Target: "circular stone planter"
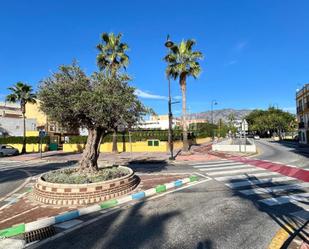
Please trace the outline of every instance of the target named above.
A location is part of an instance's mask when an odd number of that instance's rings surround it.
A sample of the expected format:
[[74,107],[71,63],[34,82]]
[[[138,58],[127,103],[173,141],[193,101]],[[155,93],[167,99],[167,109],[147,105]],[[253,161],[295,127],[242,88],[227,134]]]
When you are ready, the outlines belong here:
[[126,194],[136,188],[140,181],[138,177],[134,175],[133,169],[122,166],[118,166],[128,170],[129,174],[120,178],[100,182],[85,184],[63,184],[46,182],[42,177],[39,177],[34,187],[33,194],[34,198],[41,203],[62,206],[79,206],[104,201]]

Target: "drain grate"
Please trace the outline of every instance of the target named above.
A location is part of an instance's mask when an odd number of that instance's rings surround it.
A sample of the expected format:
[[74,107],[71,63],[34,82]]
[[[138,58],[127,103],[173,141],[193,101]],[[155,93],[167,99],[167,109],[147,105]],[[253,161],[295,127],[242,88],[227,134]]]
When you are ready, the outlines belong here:
[[52,226],[47,227],[43,228],[28,232],[24,233],[24,240],[28,243],[35,241],[44,239],[52,236],[56,234],[55,228]]

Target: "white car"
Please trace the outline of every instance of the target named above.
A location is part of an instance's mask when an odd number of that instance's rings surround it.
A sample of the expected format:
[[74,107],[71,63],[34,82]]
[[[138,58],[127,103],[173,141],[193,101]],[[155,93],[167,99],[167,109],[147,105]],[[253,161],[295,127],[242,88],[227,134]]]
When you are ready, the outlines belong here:
[[259,140],[260,138],[260,136],[256,135],[254,137],[255,140]]
[[15,148],[9,145],[6,145],[0,144],[0,157],[4,156],[13,155],[18,155],[19,153],[19,151]]

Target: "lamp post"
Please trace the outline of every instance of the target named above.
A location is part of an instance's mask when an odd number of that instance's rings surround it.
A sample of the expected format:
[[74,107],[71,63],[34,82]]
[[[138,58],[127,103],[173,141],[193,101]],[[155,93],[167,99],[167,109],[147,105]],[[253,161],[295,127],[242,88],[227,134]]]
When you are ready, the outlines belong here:
[[[174,160],[173,151],[173,141],[172,124],[172,106],[171,95],[170,82],[170,78],[167,74],[168,82],[168,117],[169,121],[168,134],[168,140],[170,155],[170,160]],[[169,34],[167,37],[166,43],[165,41],[165,46],[167,49],[171,48],[174,44],[169,38]]]
[[214,141],[214,126],[213,128],[214,124],[213,111],[213,107],[214,105],[218,105],[218,104],[216,100],[212,100],[211,103],[211,115],[212,129],[212,141]]

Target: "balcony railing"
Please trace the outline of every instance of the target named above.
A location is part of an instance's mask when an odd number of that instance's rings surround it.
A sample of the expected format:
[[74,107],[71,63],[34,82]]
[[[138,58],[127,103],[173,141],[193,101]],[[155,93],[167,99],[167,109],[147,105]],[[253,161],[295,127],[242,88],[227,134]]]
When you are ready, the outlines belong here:
[[298,125],[299,129],[304,128],[305,128],[305,123],[304,122],[300,122]]

